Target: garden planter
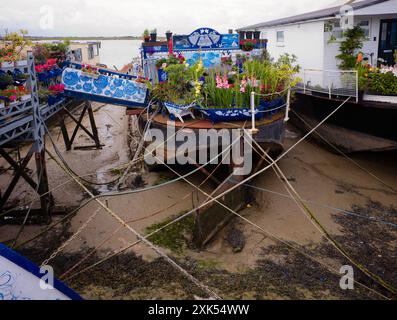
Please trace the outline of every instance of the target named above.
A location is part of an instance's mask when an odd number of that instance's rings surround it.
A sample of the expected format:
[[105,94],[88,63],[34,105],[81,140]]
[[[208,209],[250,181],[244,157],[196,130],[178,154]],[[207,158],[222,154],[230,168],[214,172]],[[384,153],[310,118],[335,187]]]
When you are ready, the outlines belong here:
[[3,68],[7,68],[14,67],[14,61],[10,61],[12,62],[1,62],[1,67]]
[[172,32],[168,32],[167,31],[166,36],[167,41],[171,41],[170,40],[172,36]]
[[258,31],[254,31],[253,36],[255,40],[259,40],[260,38],[260,33],[262,32]]
[[98,79],[100,75],[100,74],[95,73],[85,72],[82,71],[81,74],[82,76],[86,76],[94,79]]
[[18,60],[20,61],[16,61],[15,64],[16,67],[26,67],[27,65],[27,60]]
[[[213,123],[225,122],[234,121],[240,121],[251,120],[252,117],[250,108],[199,108],[200,112],[201,112]],[[255,119],[259,120],[266,116],[277,112],[277,108],[281,108],[284,103],[284,99],[280,98],[268,102],[262,100],[259,107],[255,109]]]
[[253,32],[251,31],[247,31],[246,34],[246,39],[252,39],[253,35]]
[[21,101],[26,101],[31,99],[31,95],[30,94],[26,94],[22,96],[21,97]]
[[157,38],[157,34],[155,33],[151,33],[150,36],[150,41],[152,42],[156,42]]
[[47,102],[49,106],[51,106],[57,103],[61,100],[61,97],[57,95],[50,95],[48,96],[48,100]]

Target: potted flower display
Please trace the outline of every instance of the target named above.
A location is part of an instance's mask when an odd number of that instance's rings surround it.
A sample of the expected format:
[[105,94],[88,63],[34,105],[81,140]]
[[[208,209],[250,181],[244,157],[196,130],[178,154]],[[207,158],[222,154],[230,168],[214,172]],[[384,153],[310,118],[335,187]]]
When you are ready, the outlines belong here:
[[166,37],[167,41],[170,41],[171,38],[173,33],[169,30],[167,30],[166,33]]
[[9,86],[13,84],[13,77],[7,73],[4,72],[0,72],[0,90],[4,90],[5,89]]
[[157,40],[157,29],[154,29],[150,31],[150,41],[152,42],[156,42]]
[[246,40],[242,42],[241,50],[242,48],[242,50],[247,52],[252,51],[255,47],[255,40]]
[[150,33],[148,29],[145,29],[143,33],[143,36],[144,42],[149,42],[150,40]]
[[83,75],[97,79],[99,76],[98,68],[91,66],[87,64],[82,64],[81,70]]
[[17,104],[18,97],[18,93],[17,89],[14,88],[16,87],[10,86],[4,90],[0,91],[0,95],[2,98],[4,102],[6,107],[9,106],[13,106],[16,102]]
[[14,67],[15,63],[16,57],[15,53],[11,51],[8,51],[4,56],[0,57],[1,64],[1,68],[9,68]]
[[28,40],[24,37],[27,35],[27,31],[23,30],[18,31],[20,32],[5,33],[7,34],[3,37],[0,51],[0,60],[2,68],[8,68],[16,66],[17,67],[27,67],[27,62],[26,57],[21,59],[21,53],[25,46],[30,44],[30,40]]
[[48,87],[49,92],[48,99],[48,105],[53,105],[59,102],[62,98],[62,94],[64,91],[64,85],[62,84],[56,84],[58,85],[53,85]]
[[168,76],[166,81],[155,86],[151,93],[154,99],[158,101],[168,112],[171,120],[182,120],[183,116],[188,115],[195,117],[193,112],[200,113],[214,123],[233,121],[243,121],[252,119],[251,106],[252,91],[255,93],[255,118],[261,119],[285,108],[285,96],[287,92],[286,88],[293,86],[300,80],[296,78],[297,66],[293,66],[293,61],[288,60],[283,56],[277,61],[273,62],[265,61],[246,55],[239,57],[241,67],[226,56],[222,58],[222,63],[218,67],[205,70],[201,59],[195,62],[187,64],[184,60],[175,55],[170,55],[167,60],[165,70]]
[[31,99],[31,95],[29,91],[24,87],[26,86],[19,86],[17,87],[18,97],[21,102],[26,101]]

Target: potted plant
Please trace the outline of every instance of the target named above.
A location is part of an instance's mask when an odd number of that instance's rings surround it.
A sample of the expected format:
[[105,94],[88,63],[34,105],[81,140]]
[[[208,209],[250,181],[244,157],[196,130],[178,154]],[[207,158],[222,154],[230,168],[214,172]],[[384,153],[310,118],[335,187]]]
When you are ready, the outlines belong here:
[[154,29],[150,31],[150,41],[152,42],[156,42],[157,38],[157,29]]
[[86,76],[96,79],[100,76],[99,75],[98,68],[94,67],[93,67],[89,65],[82,64],[81,71],[82,71],[82,75]]
[[143,36],[144,42],[149,42],[150,40],[150,34],[148,29],[145,29],[143,33]]
[[167,41],[171,41],[170,40],[172,36],[172,32],[169,30],[167,30],[166,33],[166,37]]
[[6,32],[6,35],[3,37],[0,51],[0,59],[2,68],[7,68],[16,66],[23,67],[27,66],[26,58],[22,60],[20,57],[21,53],[25,46],[30,45],[31,41],[26,39],[27,31],[25,30],[21,30],[18,32],[12,32],[10,33]]
[[13,77],[10,75],[4,72],[1,72],[0,75],[0,90],[4,90],[5,89],[9,86],[12,85],[13,81]]
[[260,34],[261,32],[257,30],[256,29],[253,33],[253,36],[255,40],[259,40],[260,38]]
[[21,102],[26,101],[31,99],[31,95],[29,91],[23,86],[19,86],[18,88],[17,86],[18,97]]
[[252,51],[255,47],[255,42],[252,40],[245,40],[242,44],[242,50],[244,51],[248,51],[246,52]]
[[48,87],[49,92],[48,99],[48,105],[50,105],[50,106],[59,102],[62,98],[62,94],[64,90],[64,85],[62,84],[56,84],[58,85],[53,85]]
[[9,68],[14,67],[16,58],[15,53],[11,51],[8,51],[4,56],[0,57],[1,64],[1,68]]
[[12,86],[10,86],[0,92],[0,96],[4,97],[5,99],[5,106],[10,106],[14,105],[17,101],[18,97],[18,91]]
[[251,31],[246,31],[246,39],[252,39],[253,35],[253,32]]

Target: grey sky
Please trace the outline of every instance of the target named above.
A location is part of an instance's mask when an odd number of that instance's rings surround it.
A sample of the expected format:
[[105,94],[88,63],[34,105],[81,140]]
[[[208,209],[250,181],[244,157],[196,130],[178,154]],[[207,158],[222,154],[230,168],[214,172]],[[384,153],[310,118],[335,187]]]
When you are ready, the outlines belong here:
[[[163,34],[168,29],[181,34],[188,33],[199,27],[205,26],[212,27],[220,32],[226,32],[230,28],[235,28],[272,19],[293,15],[347,2],[342,0],[200,0],[186,1],[176,0],[67,0],[62,1],[40,0],[16,0],[12,1],[0,0],[0,26],[2,35],[6,27],[10,31],[22,29],[28,29],[30,35],[91,36],[141,35],[144,28],[157,28],[159,34]],[[51,17],[48,21],[47,13],[53,11],[54,24],[51,29]]]

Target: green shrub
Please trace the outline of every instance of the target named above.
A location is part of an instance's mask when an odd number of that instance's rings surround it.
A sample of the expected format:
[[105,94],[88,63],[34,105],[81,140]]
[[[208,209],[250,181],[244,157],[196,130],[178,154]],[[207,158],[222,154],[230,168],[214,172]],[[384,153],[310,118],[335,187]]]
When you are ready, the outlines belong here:
[[369,87],[372,92],[382,95],[397,95],[397,78],[392,72],[388,72],[386,73],[373,73],[369,74]]

